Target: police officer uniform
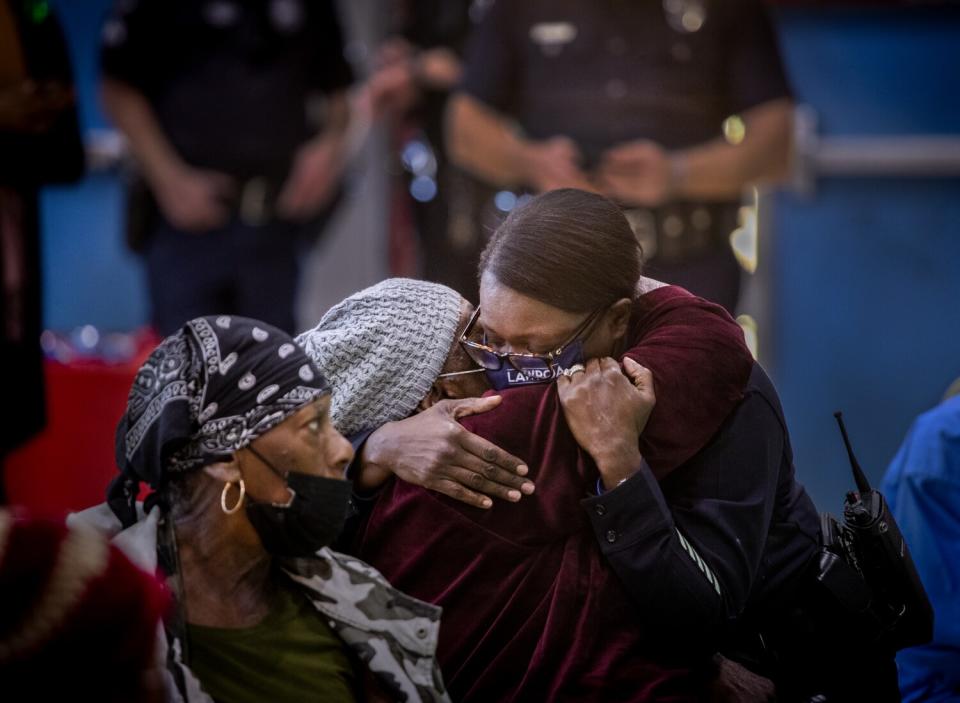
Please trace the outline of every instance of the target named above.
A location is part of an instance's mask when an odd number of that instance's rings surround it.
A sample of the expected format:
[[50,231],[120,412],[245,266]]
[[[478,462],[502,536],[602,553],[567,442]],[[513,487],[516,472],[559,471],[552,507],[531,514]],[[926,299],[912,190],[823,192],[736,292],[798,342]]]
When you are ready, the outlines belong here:
[[755,363],[741,401],[706,447],[658,483],[647,465],[615,489],[581,501],[605,557],[638,604],[641,620],[658,631],[660,647],[686,653],[717,650],[776,682],[777,700],[793,703],[899,700],[893,653],[874,646],[856,631],[845,627],[851,613],[824,599],[819,585],[820,523],[816,508],[796,477],[789,435],[777,392],[761,366]]
[[[766,102],[791,96],[771,24],[759,0],[598,0],[590,3],[577,0],[499,0],[488,12],[470,43],[462,90],[516,122],[527,137],[536,141],[564,135],[575,141],[584,158],[583,170],[596,168],[603,152],[621,143],[641,139],[652,140],[669,151],[699,145],[721,136],[724,119]],[[739,270],[729,245],[729,235],[737,224],[738,203],[671,202],[657,208],[628,210],[627,214],[645,249],[650,276],[681,286],[733,310],[739,293]]]
[[238,184],[229,224],[202,234],[179,231],[154,208],[133,208],[140,219],[154,321],[162,335],[170,333],[191,317],[216,312],[231,312],[265,320],[293,332],[299,255],[308,233],[318,232],[321,224],[286,221],[274,214],[274,202],[288,176],[296,149],[325,128],[325,97],[346,88],[352,79],[333,2],[299,0],[218,0],[194,1],[122,0],[103,28],[102,65],[105,76],[130,85],[146,97],[173,148],[190,166],[226,173]]

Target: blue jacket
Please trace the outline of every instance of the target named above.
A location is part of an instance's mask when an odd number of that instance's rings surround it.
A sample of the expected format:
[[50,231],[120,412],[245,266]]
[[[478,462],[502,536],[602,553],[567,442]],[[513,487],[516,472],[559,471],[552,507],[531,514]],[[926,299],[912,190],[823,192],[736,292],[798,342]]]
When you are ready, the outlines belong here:
[[904,703],[922,701],[936,703],[960,701],[960,396],[956,396],[917,418],[892,462],[883,481],[882,490],[901,529],[935,612],[934,638],[929,644],[904,650],[898,655],[899,679]]

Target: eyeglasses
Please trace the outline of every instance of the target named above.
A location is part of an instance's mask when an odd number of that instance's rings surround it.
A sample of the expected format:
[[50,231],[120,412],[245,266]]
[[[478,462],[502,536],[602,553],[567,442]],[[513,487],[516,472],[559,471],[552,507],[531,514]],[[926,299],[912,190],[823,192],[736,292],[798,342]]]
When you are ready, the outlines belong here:
[[479,373],[485,372],[487,370],[484,368],[478,368],[474,369],[452,372],[447,372],[438,374],[437,378],[440,379],[446,378],[457,377]]
[[583,335],[604,309],[598,309],[591,313],[569,338],[553,351],[542,354],[515,352],[500,352],[485,344],[468,339],[480,315],[481,309],[477,307],[459,338],[459,344],[473,361],[485,370],[495,371],[501,369],[505,360],[516,370],[521,372],[540,371],[552,371],[556,361],[567,347]]

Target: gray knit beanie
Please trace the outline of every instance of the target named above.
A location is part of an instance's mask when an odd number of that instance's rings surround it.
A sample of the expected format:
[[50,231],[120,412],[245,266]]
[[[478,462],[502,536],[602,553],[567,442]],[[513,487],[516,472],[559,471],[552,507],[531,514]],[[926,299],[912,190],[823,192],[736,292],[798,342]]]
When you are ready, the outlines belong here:
[[350,296],[327,311],[316,327],[299,335],[296,340],[332,385],[331,417],[335,428],[348,436],[367,429],[374,429],[388,422],[408,417],[426,395],[442,370],[458,330],[462,299],[459,293],[443,285],[413,279],[393,278],[382,282]]

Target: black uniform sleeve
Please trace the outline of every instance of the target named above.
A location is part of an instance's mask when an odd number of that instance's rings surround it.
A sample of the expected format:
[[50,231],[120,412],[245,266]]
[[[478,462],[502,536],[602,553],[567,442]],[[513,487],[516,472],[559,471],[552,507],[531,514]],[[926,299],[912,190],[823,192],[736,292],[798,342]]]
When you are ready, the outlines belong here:
[[123,82],[145,93],[149,92],[156,84],[159,76],[160,66],[165,63],[164,55],[172,49],[168,46],[164,47],[157,39],[162,36],[169,38],[169,7],[165,13],[162,0],[145,0],[131,1],[117,0],[113,9],[105,21],[101,30],[100,64],[103,76]]
[[742,612],[758,571],[775,503],[780,467],[785,458],[785,430],[775,411],[763,396],[752,392],[747,395],[706,448],[659,484],[646,466],[618,488],[583,501],[602,551],[638,606],[645,621],[709,646],[712,636],[720,636],[723,626]]
[[355,479],[360,470],[360,455],[367,440],[373,433],[376,428],[361,431],[349,437],[354,453],[354,457],[347,465],[344,472],[345,478],[352,481]]
[[[352,493],[347,517],[342,530],[332,546],[337,551],[348,553],[353,553],[354,541],[368,518],[383,487],[381,486],[368,493],[359,493],[354,486]],[[348,438],[354,450],[354,457],[346,467],[344,473],[345,478],[353,483],[360,469],[360,461],[359,456],[367,440],[374,430],[362,430]]]
[[524,41],[518,30],[524,23],[520,15],[522,3],[505,0],[497,0],[488,10],[468,40],[466,52],[463,77],[459,88],[468,94],[500,112],[511,113],[516,102],[516,95],[520,88],[516,79],[523,73],[520,64],[522,54],[520,42]]
[[768,10],[760,0],[722,0],[725,16],[727,54],[725,58],[727,107],[728,114],[734,114],[773,100],[793,96],[784,67],[775,30]]
[[318,81],[315,87],[327,93],[333,93],[346,89],[354,80],[353,71],[345,56],[343,34],[340,20],[334,2],[330,0],[324,2],[310,2],[309,19],[310,25],[308,29],[314,51],[311,57],[311,74]]

